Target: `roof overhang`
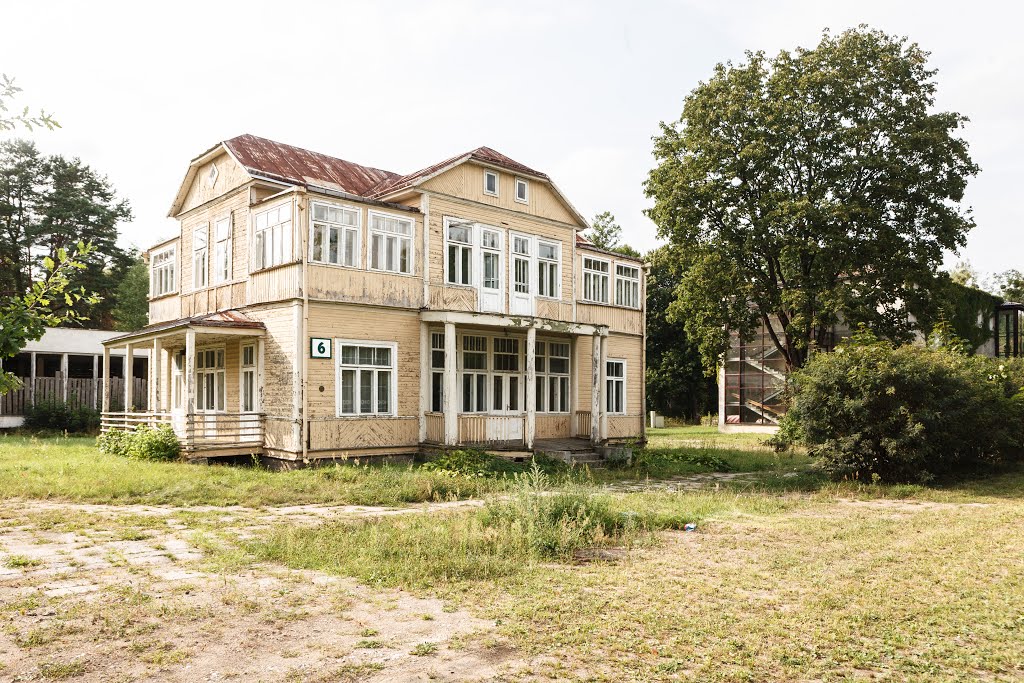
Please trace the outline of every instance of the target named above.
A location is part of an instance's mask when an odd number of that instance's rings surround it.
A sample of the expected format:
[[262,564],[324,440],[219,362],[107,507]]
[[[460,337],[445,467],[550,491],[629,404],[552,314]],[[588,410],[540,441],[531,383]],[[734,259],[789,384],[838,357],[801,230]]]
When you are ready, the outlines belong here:
[[262,322],[251,319],[237,311],[232,310],[190,318],[184,318],[148,326],[137,331],[111,338],[102,342],[104,347],[118,347],[130,344],[134,345],[154,341],[161,338],[178,335],[182,332],[190,329],[199,334],[230,336],[240,336],[255,337],[264,336],[266,332],[265,326]]

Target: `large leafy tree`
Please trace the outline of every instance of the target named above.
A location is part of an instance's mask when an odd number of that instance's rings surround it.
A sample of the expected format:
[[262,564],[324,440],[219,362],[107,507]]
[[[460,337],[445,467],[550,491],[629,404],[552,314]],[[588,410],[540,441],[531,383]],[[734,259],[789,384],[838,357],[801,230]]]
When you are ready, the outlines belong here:
[[714,379],[708,378],[703,371],[699,350],[688,338],[683,321],[674,313],[676,293],[682,274],[678,248],[664,245],[647,253],[648,273],[646,281],[647,336],[646,345],[646,373],[648,408],[670,417],[698,418],[705,412],[716,385]]
[[149,271],[145,262],[136,255],[135,260],[127,270],[117,286],[115,297],[115,305],[112,311],[115,329],[125,331],[133,331],[145,326],[148,322]]
[[592,221],[591,227],[586,236],[598,248],[619,253],[637,258],[642,256],[637,250],[627,244],[622,243],[622,229],[611,212],[606,211],[596,215]]
[[956,113],[934,111],[935,71],[927,66],[927,53],[908,41],[862,27],[834,36],[826,31],[816,48],[784,51],[771,59],[761,52],[747,53],[746,62],[722,64],[686,98],[680,121],[663,125],[653,148],[658,164],[646,181],[646,193],[656,201],[649,215],[685,259],[677,306],[710,369],[727,349],[730,329],[749,337],[758,323],[779,322],[769,333],[790,367],[802,367],[813,347],[826,343],[831,326],[843,319],[849,324],[866,323],[882,335],[902,339],[912,331],[906,310],[928,300],[944,250],[958,250],[974,222],[960,205],[968,179],[979,170],[969,157],[967,143],[956,135],[967,119]]
[[1024,273],[1016,269],[1010,269],[997,274],[993,278],[992,287],[999,296],[1005,300],[1020,303],[1024,303]]

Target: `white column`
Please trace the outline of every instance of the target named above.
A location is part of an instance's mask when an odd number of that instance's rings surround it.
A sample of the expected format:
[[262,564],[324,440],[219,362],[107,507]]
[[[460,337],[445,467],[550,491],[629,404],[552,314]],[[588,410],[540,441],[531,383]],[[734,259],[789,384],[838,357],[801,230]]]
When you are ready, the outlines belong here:
[[420,371],[419,422],[419,443],[425,442],[427,437],[427,429],[426,414],[430,409],[431,357],[431,348],[429,328],[428,323],[420,321],[420,361],[419,365]]
[[37,361],[36,352],[31,352],[30,355],[30,364],[31,362],[30,373],[29,400],[32,405],[35,405]]
[[69,386],[68,376],[69,372],[69,358],[67,353],[61,354],[62,395],[62,401],[66,404],[68,400]]
[[185,401],[185,447],[190,448],[194,435],[194,420],[196,400],[196,377],[195,373],[196,361],[196,334],[194,328],[186,328],[186,335],[185,364],[184,371]]
[[134,349],[134,344],[128,343],[125,348],[125,355],[123,365],[125,412],[131,412],[133,401],[133,371]]
[[102,388],[102,395],[101,412],[105,413],[109,412],[110,400],[110,348],[104,345],[103,353]]
[[579,346],[577,337],[573,335],[570,339],[570,418],[569,433],[572,438],[578,436],[577,414],[578,408],[578,390],[580,378],[580,373],[578,353]]
[[601,374],[602,337],[595,333],[592,338],[592,367],[591,377],[592,381],[591,426],[590,440],[597,444],[600,440],[600,420],[602,399]]
[[162,399],[161,392],[161,375],[163,367],[162,358],[163,351],[161,339],[154,339],[147,370],[148,378],[148,389],[150,397],[148,408],[149,412],[157,413],[161,411],[161,403]]
[[256,388],[255,405],[256,411],[262,413],[264,412],[263,402],[264,398],[264,373],[265,341],[263,336],[257,337],[257,346],[256,350],[257,358]]
[[525,388],[526,394],[525,399],[526,405],[525,444],[527,449],[532,449],[534,444],[536,429],[536,361],[535,350],[536,328],[531,325],[527,330],[526,347],[526,377]]
[[93,369],[92,373],[93,385],[93,398],[91,407],[95,409],[100,405],[100,384],[98,380],[99,376],[99,356],[95,354],[93,356]]
[[601,391],[600,411],[601,410],[599,441],[604,442],[608,437],[607,391],[607,365],[608,337],[602,337],[600,360],[600,377],[599,384]]
[[444,327],[445,341],[445,358],[443,392],[444,408],[444,444],[449,445],[457,445],[459,441],[459,432],[457,394],[456,388],[457,384],[457,351],[455,327],[454,323],[446,322]]

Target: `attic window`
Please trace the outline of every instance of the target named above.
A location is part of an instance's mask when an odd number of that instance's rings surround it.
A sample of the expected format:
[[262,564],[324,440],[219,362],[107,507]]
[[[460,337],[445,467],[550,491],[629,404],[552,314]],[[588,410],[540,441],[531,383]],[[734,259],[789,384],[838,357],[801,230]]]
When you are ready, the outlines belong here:
[[208,173],[208,185],[213,186],[217,180],[218,174],[218,170],[215,163],[210,165],[210,169]]
[[484,171],[484,194],[492,196],[498,196],[498,176],[496,172],[488,171]]
[[515,201],[522,203],[528,203],[528,184],[526,180],[520,178],[516,178],[515,185]]

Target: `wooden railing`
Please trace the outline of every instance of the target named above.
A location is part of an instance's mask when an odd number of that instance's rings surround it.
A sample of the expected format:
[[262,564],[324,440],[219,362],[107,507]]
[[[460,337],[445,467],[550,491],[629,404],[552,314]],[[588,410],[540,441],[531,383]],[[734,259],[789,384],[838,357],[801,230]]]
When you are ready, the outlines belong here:
[[583,438],[589,438],[591,434],[591,411],[578,411],[576,414],[576,436]]
[[[86,407],[100,410],[102,398],[102,379],[82,378],[68,378],[67,383],[67,393],[65,398],[64,378],[58,377],[38,377],[33,381],[30,377],[20,378],[22,386],[0,397],[0,415],[24,415],[25,409],[33,404],[33,399],[36,404],[47,402],[65,403],[74,407]],[[124,411],[124,378],[110,378],[110,407],[112,411]],[[133,378],[133,402],[136,408],[145,411],[147,407],[147,380],[143,378]]]
[[444,413],[426,413],[425,417],[426,423],[426,442],[439,444],[444,443]]
[[170,413],[164,412],[119,412],[111,411],[101,413],[101,432],[116,431],[132,431],[142,425],[149,426],[156,426],[162,424],[172,424],[172,417]]
[[143,425],[152,426],[163,424],[171,425],[181,442],[184,451],[193,452],[198,450],[257,444],[262,445],[264,438],[264,415],[255,413],[232,413],[196,414],[189,417],[163,412],[103,412],[101,418],[101,433],[115,430],[132,431]]
[[459,442],[464,444],[485,445],[515,445],[524,443],[525,418],[521,416],[467,415],[459,415]]

